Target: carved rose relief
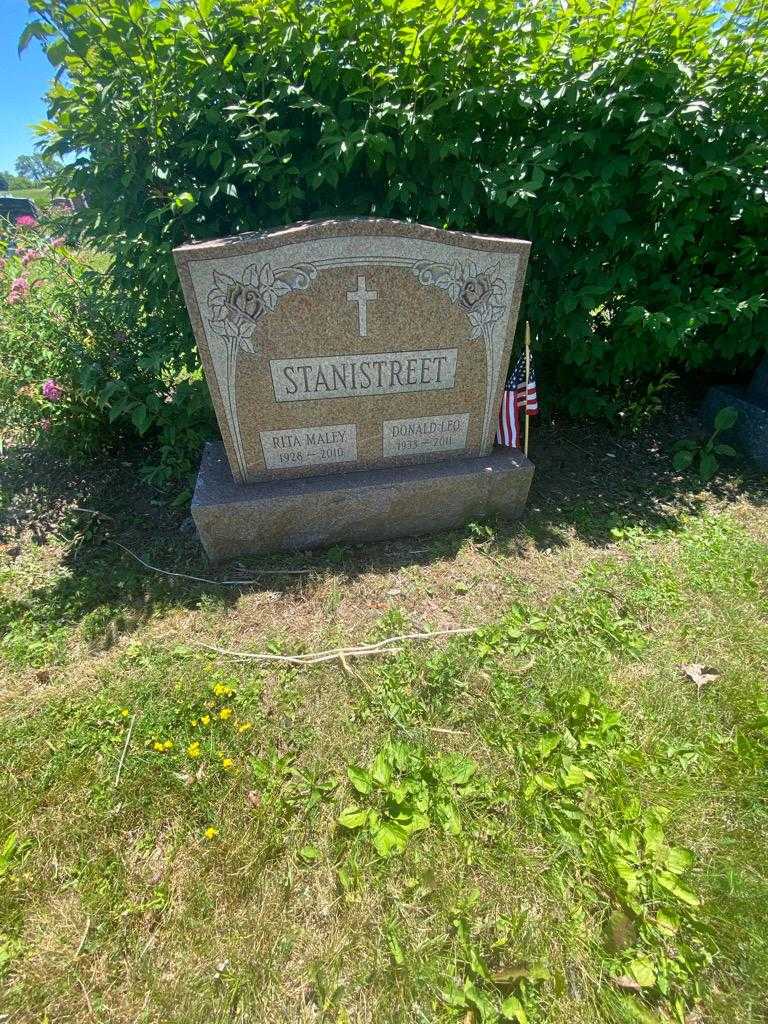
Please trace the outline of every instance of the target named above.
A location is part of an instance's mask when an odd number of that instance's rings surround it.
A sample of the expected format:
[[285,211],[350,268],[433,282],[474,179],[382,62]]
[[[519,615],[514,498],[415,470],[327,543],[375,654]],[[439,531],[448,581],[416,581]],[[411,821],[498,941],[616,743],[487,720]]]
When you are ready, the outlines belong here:
[[227,318],[237,322],[241,317],[254,323],[264,312],[266,307],[260,293],[256,288],[244,285],[239,282],[234,282],[227,286],[226,295]]
[[281,297],[293,291],[306,289],[318,273],[312,265],[302,265],[274,270],[268,262],[260,267],[255,264],[248,266],[239,279],[217,270],[213,272],[214,286],[208,294],[209,325],[215,333],[236,344],[243,350],[250,353],[254,352],[253,340],[257,323],[264,314],[275,309]]
[[446,291],[452,303],[458,305],[467,315],[472,326],[471,339],[484,338],[490,335],[494,323],[502,318],[504,311],[503,301],[507,286],[498,275],[498,265],[493,265],[480,272],[474,262],[454,260],[451,264],[422,261],[415,264],[413,270],[422,284],[438,287]]
[[465,311],[470,311],[480,304],[487,301],[492,294],[493,289],[491,280],[487,274],[481,274],[465,283],[459,296],[458,303]]

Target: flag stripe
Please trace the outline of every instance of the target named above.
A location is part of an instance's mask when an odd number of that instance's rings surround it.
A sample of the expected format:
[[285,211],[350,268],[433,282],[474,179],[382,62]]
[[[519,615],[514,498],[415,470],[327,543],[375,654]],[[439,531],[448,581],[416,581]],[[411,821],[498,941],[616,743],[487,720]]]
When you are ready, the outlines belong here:
[[529,364],[529,379],[526,385],[525,357],[521,355],[506,383],[499,411],[499,425],[497,435],[497,443],[509,447],[518,447],[520,440],[520,413],[530,416],[538,414],[538,396],[532,357]]

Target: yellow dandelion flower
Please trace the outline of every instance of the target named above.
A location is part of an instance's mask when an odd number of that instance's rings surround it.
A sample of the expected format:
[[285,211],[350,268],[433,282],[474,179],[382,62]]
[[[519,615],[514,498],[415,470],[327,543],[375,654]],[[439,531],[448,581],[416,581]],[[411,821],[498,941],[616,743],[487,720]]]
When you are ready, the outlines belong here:
[[192,719],[191,722],[191,726],[193,727],[197,727],[198,723],[198,720],[196,719]]
[[130,713],[129,709],[125,708],[121,708],[120,715],[125,718],[129,717]]
[[201,716],[200,721],[200,722],[203,726],[207,726],[209,725],[211,720],[209,715],[205,715]]
[[162,742],[156,741],[154,741],[153,745],[153,749],[156,751],[162,752],[164,750],[164,746]]
[[232,708],[225,708],[220,709],[219,716],[220,719],[225,720],[232,716]]
[[174,745],[172,740],[166,740],[163,744],[163,748],[164,750],[168,750],[172,749]]
[[222,759],[222,769],[228,769],[234,767],[234,761],[230,758],[226,757]]
[[201,751],[199,742],[195,741],[190,744],[187,748],[187,752],[188,756],[192,758],[196,758],[200,756]]
[[216,696],[227,696],[231,695],[234,691],[230,686],[220,683],[216,683],[213,687],[213,691]]
[[209,827],[205,829],[204,835],[206,839],[211,840],[215,838],[219,835],[219,829],[213,827]]
[[240,733],[244,733],[252,728],[252,722],[248,721],[244,721],[238,725],[237,730]]

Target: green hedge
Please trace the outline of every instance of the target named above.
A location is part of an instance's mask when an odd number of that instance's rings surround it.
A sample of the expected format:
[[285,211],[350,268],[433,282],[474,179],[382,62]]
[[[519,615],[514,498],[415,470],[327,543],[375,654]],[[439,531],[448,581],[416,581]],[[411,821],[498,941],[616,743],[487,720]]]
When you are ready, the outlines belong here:
[[88,195],[87,234],[115,253],[115,282],[139,301],[154,326],[157,362],[189,372],[195,357],[170,252],[179,242],[330,215],[376,215],[533,239],[533,253],[522,313],[534,323],[547,394],[575,413],[613,412],[669,370],[746,368],[768,341],[766,270],[768,265],[766,27],[759,0],[710,4],[669,0],[538,2],[383,0],[189,0],[31,0],[39,15],[21,41],[41,37],[53,63],[67,70],[49,94],[48,153],[78,157],[68,172],[70,188]]

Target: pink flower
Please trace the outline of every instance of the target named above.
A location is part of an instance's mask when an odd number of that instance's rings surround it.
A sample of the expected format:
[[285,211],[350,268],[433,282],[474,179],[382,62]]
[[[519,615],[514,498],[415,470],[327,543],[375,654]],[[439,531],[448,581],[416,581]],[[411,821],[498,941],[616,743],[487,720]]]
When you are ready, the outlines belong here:
[[27,249],[22,255],[21,259],[22,265],[26,266],[34,260],[39,258],[40,255],[39,252],[33,249]]
[[30,286],[27,279],[23,277],[16,277],[11,284],[11,289],[6,301],[10,304],[16,304],[21,301],[28,292]]
[[61,236],[52,239],[50,244],[53,248],[57,248],[65,246],[66,242],[65,237]]
[[58,402],[61,398],[63,394],[63,390],[55,380],[51,379],[47,379],[42,386],[42,393],[45,398],[52,402]]
[[39,427],[44,431],[49,431],[51,427],[51,420],[48,418],[43,418],[40,422]]
[[21,227],[38,227],[38,221],[32,216],[27,214],[23,214],[16,218],[16,224]]

